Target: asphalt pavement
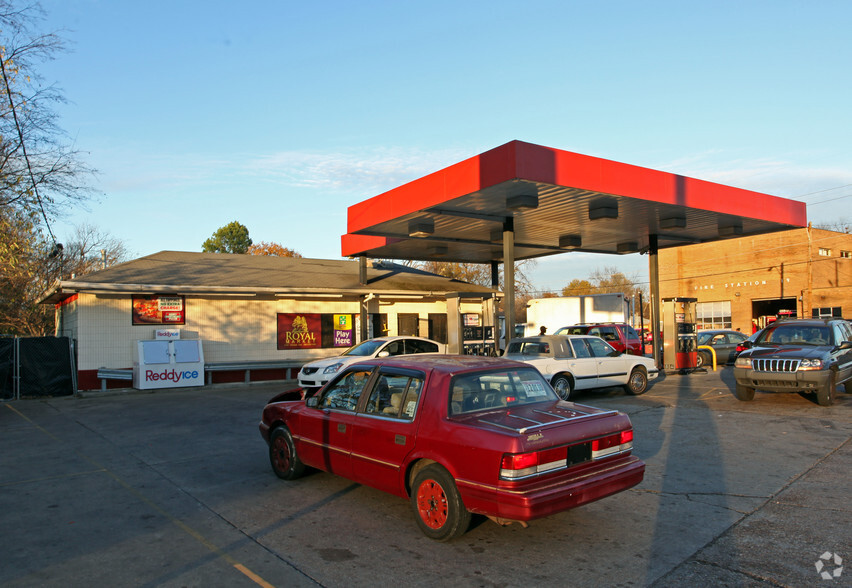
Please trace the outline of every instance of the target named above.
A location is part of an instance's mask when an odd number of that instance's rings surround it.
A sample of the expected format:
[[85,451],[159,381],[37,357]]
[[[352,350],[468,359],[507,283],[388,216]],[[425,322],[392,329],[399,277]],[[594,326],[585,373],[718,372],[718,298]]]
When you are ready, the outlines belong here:
[[476,520],[468,534],[448,544],[433,543],[419,532],[406,501],[329,474],[315,473],[288,483],[272,475],[257,425],[265,400],[292,383],[239,384],[152,392],[97,392],[74,398],[28,399],[0,404],[0,524],[4,544],[0,556],[0,586],[433,586],[437,584],[456,586],[852,586],[852,395],[839,393],[834,407],[821,407],[807,396],[758,393],[753,402],[735,400],[730,367],[713,372],[665,376],[640,397],[629,396],[619,389],[581,394],[579,402],[628,412],[635,428],[634,453],[647,462],[646,479],[633,490],[520,527]]

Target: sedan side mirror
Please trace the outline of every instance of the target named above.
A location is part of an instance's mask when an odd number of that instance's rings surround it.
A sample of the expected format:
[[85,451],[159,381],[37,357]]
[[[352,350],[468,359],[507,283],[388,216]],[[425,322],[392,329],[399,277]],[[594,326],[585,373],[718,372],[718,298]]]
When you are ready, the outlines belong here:
[[306,406],[312,408],[317,408],[318,406],[318,397],[316,396],[312,396],[306,399]]

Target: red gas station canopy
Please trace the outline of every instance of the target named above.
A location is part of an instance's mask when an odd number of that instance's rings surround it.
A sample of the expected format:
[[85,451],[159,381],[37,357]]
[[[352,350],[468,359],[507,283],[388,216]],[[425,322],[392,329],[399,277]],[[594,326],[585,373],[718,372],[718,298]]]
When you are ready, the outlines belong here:
[[433,260],[484,263],[503,260],[502,231],[513,230],[515,260],[572,251],[622,254],[648,250],[654,234],[660,248],[802,227],[807,224],[805,203],[641,167],[518,141],[513,141],[349,207],[347,232],[341,239],[342,255],[389,259]]

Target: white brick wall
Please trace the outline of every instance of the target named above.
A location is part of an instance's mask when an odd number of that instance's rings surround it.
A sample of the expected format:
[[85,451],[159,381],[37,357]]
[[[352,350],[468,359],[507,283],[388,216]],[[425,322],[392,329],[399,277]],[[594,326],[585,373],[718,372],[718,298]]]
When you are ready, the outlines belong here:
[[[289,359],[308,360],[339,354],[340,349],[277,350],[277,313],[347,313],[359,315],[359,302],[331,300],[315,301],[285,299],[196,298],[186,297],[186,324],[172,327],[180,329],[183,339],[201,339],[206,362]],[[136,340],[153,339],[155,325],[133,326],[131,318],[131,299],[129,295],[113,296],[80,293],[76,304],[65,306],[65,330],[75,329],[78,348],[79,369],[128,368],[133,365]],[[446,305],[443,301],[435,302],[411,301],[390,305],[371,302],[370,312],[387,313],[390,335],[396,335],[398,313],[419,313],[422,336],[426,336],[425,327],[429,313],[446,313]],[[467,303],[465,307],[467,312],[481,312],[480,305]]]

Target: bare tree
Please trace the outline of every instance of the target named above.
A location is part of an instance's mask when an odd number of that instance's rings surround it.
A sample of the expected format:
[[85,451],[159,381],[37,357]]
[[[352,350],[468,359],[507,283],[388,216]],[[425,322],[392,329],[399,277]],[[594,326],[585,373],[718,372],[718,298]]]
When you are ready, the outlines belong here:
[[[425,262],[414,262],[412,266],[422,270],[469,283],[485,286],[492,286],[491,268],[489,264],[453,262],[427,261]],[[532,291],[532,285],[526,273],[536,264],[535,260],[530,259],[516,262],[515,267],[515,288],[517,293],[524,294]],[[499,267],[498,283],[500,288],[504,287],[502,266]]]
[[22,211],[9,208],[0,208],[0,333],[13,335],[34,336],[47,335],[53,332],[54,312],[51,306],[38,303],[39,299],[57,280],[92,272],[127,259],[128,253],[123,242],[89,225],[78,226],[64,250],[59,250],[51,239],[47,238],[30,216]]
[[14,206],[39,215],[50,236],[49,215],[60,212],[67,205],[87,198],[91,193],[87,183],[93,171],[79,160],[80,155],[57,124],[57,115],[52,109],[53,105],[64,102],[64,97],[55,86],[45,84],[37,69],[38,64],[53,59],[56,53],[65,50],[63,40],[55,33],[40,34],[36,29],[43,20],[43,11],[36,1],[21,6],[12,0],[0,0],[0,70],[2,82],[0,89],[0,207]]
[[59,272],[61,279],[66,279],[72,275],[78,276],[88,274],[128,260],[130,256],[126,246],[123,241],[90,224],[76,225],[74,232],[67,241],[62,254],[61,265]]
[[842,217],[832,222],[817,223],[813,225],[814,228],[849,234],[852,233],[852,222]]

